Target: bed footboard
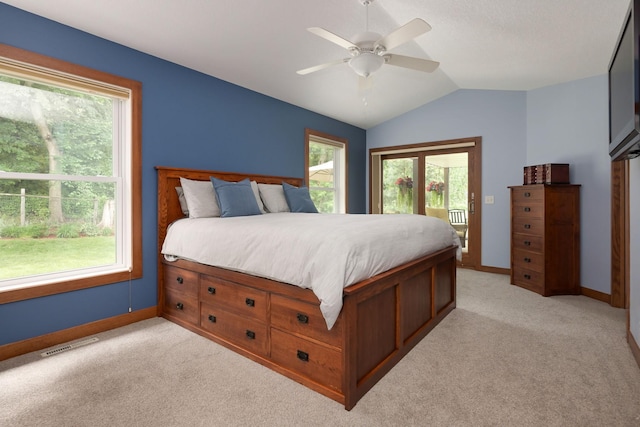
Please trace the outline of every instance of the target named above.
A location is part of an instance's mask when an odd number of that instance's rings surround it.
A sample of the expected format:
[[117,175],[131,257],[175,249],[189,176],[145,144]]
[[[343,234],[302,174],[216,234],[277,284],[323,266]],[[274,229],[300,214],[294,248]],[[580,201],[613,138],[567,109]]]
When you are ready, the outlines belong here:
[[455,250],[445,250],[390,271],[375,278],[345,289],[344,308],[345,318],[345,363],[344,382],[345,408],[349,409],[394,366],[454,308],[456,303],[456,271]]

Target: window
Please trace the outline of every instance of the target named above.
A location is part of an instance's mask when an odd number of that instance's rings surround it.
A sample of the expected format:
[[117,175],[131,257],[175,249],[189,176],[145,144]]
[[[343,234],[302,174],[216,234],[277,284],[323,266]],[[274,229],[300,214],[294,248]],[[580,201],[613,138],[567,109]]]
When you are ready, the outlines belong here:
[[346,192],[347,162],[346,158],[347,140],[309,130],[306,130],[306,145],[307,181],[311,197],[319,212],[326,213],[347,213],[347,196]]
[[140,226],[141,222],[140,131],[140,83],[0,44],[0,253],[6,267],[0,273],[0,303],[122,281],[142,276]]

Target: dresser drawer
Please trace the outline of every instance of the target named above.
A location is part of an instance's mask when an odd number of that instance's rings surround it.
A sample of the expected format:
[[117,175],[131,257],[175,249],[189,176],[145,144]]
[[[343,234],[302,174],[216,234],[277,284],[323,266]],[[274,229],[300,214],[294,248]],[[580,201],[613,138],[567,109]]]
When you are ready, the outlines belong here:
[[511,190],[512,202],[517,203],[538,201],[536,202],[542,202],[544,199],[544,185],[532,185],[530,186],[512,187]]
[[540,236],[544,235],[544,221],[539,218],[530,218],[514,217],[512,220],[512,233],[517,233]]
[[544,214],[544,204],[540,201],[519,201],[513,203],[512,208],[512,215],[519,218],[543,218]]
[[341,347],[342,331],[342,324],[340,317],[331,330],[327,329],[326,322],[320,310],[319,306],[284,297],[276,294],[271,294],[271,325],[290,332],[303,335],[333,346]]
[[525,288],[541,294],[544,293],[544,273],[516,266],[512,266],[512,283]]
[[239,316],[223,309],[219,306],[202,303],[200,313],[200,324],[203,329],[212,333],[238,346],[260,355],[267,356],[269,347],[268,329],[266,324],[257,320]]
[[198,325],[199,318],[198,301],[196,296],[191,296],[182,292],[169,289],[165,289],[164,298],[164,304],[163,311],[168,314],[175,317],[195,325]]
[[339,391],[342,391],[342,378],[341,374],[342,358],[342,353],[338,350],[327,347],[276,329],[271,328],[271,358],[285,368],[290,369],[305,376],[314,381]]
[[238,315],[259,320],[266,323],[268,311],[268,295],[266,292],[233,283],[204,274],[201,278],[201,300],[209,304],[221,307]]
[[181,292],[186,295],[197,297],[198,287],[198,282],[199,274],[195,272],[176,267],[164,265],[164,285],[166,289],[175,290]]
[[543,240],[541,235],[530,235],[518,233],[513,233],[512,238],[512,250],[517,250],[519,249],[533,252],[542,253],[543,249]]
[[543,254],[541,253],[532,252],[514,249],[513,253],[513,260],[512,260],[514,268],[518,269],[522,269],[531,270],[538,272],[544,272],[544,261]]

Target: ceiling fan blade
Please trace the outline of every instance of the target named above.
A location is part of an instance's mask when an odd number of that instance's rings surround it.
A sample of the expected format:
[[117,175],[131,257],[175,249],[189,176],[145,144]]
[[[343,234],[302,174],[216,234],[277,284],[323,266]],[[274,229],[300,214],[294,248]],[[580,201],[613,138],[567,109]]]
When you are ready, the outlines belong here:
[[307,30],[316,35],[336,44],[348,50],[358,49],[356,45],[353,43],[327,30],[319,27],[312,27]]
[[376,46],[383,46],[387,52],[388,51],[413,39],[431,30],[432,27],[426,22],[418,17],[408,23],[385,36],[376,42]]
[[318,65],[304,69],[299,70],[298,69],[297,74],[302,75],[304,75],[317,71],[330,67],[334,65],[337,65],[348,61],[351,58],[345,58]]
[[400,55],[388,54],[384,56],[386,64],[402,67],[424,72],[432,72],[436,70],[439,66],[439,62],[418,58]]

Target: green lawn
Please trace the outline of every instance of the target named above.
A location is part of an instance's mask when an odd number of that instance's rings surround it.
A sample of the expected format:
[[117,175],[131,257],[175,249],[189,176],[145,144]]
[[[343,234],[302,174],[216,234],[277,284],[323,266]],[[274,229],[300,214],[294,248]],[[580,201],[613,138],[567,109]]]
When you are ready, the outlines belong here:
[[101,237],[59,238],[52,238],[36,239],[30,238],[8,239],[0,239],[0,258],[2,262],[2,268],[0,268],[0,280],[9,279],[31,275],[71,270],[81,268],[112,264],[116,259],[115,238],[111,236]]

